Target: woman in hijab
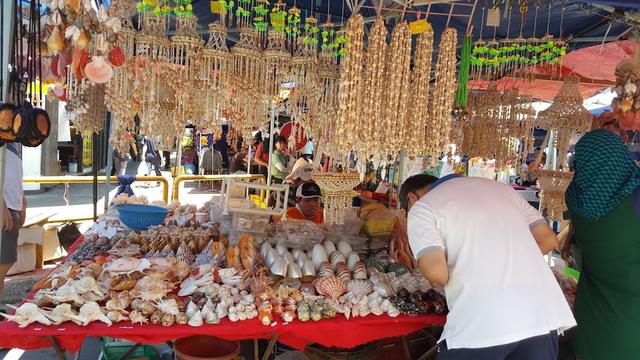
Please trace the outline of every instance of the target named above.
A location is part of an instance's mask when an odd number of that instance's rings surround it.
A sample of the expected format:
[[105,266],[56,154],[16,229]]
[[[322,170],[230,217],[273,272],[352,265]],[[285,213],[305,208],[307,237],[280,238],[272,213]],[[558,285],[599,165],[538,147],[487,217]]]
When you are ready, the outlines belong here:
[[620,137],[606,130],[596,130],[587,134],[576,144],[575,157],[575,176],[566,193],[566,201],[570,212],[578,246],[581,250],[582,270],[578,286],[574,312],[578,325],[575,336],[575,349],[578,357],[585,360],[598,359],[638,359],[640,352],[638,337],[640,327],[640,169],[631,158],[628,150]]

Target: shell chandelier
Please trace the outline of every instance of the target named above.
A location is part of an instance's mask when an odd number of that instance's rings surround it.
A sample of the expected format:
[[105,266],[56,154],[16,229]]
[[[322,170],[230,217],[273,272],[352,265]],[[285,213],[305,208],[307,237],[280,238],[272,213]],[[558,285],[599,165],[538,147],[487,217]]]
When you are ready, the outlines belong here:
[[493,85],[485,92],[472,97],[471,110],[472,117],[463,122],[463,140],[461,146],[461,152],[467,155],[481,157],[485,159],[495,159],[497,168],[506,165],[514,165],[519,160],[526,160],[526,152],[529,148],[535,113],[530,104],[530,97],[520,97],[516,88],[506,91],[502,94]]

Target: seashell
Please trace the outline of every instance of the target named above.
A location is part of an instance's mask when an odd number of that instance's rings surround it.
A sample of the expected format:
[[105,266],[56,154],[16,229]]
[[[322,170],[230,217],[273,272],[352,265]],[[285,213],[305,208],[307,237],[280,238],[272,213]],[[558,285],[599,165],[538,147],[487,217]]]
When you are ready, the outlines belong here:
[[79,37],[75,40],[74,44],[77,48],[81,49],[85,49],[89,43],[90,39],[89,35],[83,30],[80,30]]
[[200,310],[197,310],[190,318],[187,324],[194,327],[198,327],[203,325],[203,319]]
[[85,68],[85,74],[87,78],[95,83],[100,84],[107,83],[111,79],[113,75],[113,71],[112,66],[105,61],[104,57],[100,56],[94,56],[92,61],[87,64]]
[[355,266],[360,260],[360,258],[358,254],[354,252],[350,253],[347,260],[347,263],[349,270],[353,271],[353,270]]
[[267,259],[267,256],[269,252],[269,250],[272,250],[271,244],[269,242],[265,241],[261,246],[260,251],[261,256],[265,259]]
[[112,66],[117,67],[124,65],[126,58],[124,53],[120,47],[118,46],[114,46],[111,50],[108,55],[108,58]]
[[237,313],[238,321],[242,321],[247,320],[247,313],[243,311],[244,312],[239,312]]
[[64,46],[64,38],[58,27],[55,27],[54,29],[47,40],[47,44],[49,51],[53,54],[57,54]]
[[344,255],[342,256],[348,257],[353,251],[351,247],[345,240],[338,242],[337,246],[337,250],[341,253]]
[[293,256],[290,252],[286,251],[282,256],[283,256],[283,258],[287,264],[295,264],[295,260]]
[[312,260],[316,270],[319,270],[320,268],[321,263],[330,261],[329,260],[325,249],[322,245],[318,244],[315,244],[312,250]]
[[179,247],[176,253],[176,258],[178,261],[182,261],[188,264],[192,264],[196,259],[195,256],[189,248],[185,242],[183,242]]
[[[113,323],[117,323],[123,321],[128,320],[128,318],[126,315],[119,311],[109,311],[107,314],[107,318],[113,322]],[[69,304],[64,304],[67,305]]]
[[314,279],[316,275],[315,267],[313,265],[312,261],[308,260],[305,260],[303,265],[302,268],[302,279],[305,281],[310,281]]
[[179,313],[179,314],[175,316],[175,323],[179,325],[185,325],[188,323],[189,319],[189,318],[186,313],[182,312]]
[[238,315],[237,313],[230,313],[229,312],[228,317],[231,322],[237,322],[239,320]]
[[238,275],[234,275],[236,276],[233,276],[225,278],[222,280],[225,285],[233,286],[235,287],[239,286],[242,282],[242,276]]
[[343,294],[347,291],[347,287],[345,283],[337,277],[333,276],[328,276],[319,278],[316,284],[316,289],[318,293],[331,299],[337,299]]
[[340,278],[343,282],[348,283],[351,279],[351,273],[348,268],[345,262],[339,262],[336,266],[336,276]]
[[278,255],[283,256],[284,256],[284,254],[288,252],[287,248],[282,242],[278,242],[276,245],[275,249]]
[[337,250],[335,245],[334,242],[333,242],[329,240],[325,240],[322,244],[327,254],[330,254]]
[[172,314],[164,314],[162,317],[161,324],[166,327],[171,326],[175,323],[175,316]]
[[288,265],[287,272],[287,277],[295,279],[299,279],[302,278],[302,270],[297,264],[293,263],[292,263]]
[[276,251],[277,250],[271,249],[270,248],[267,252],[267,255],[265,259],[266,261],[267,266],[271,267],[275,261],[279,258],[279,256]]
[[225,307],[222,303],[218,303],[216,306],[216,314],[219,319],[221,319],[227,316],[228,314],[228,308]]
[[213,312],[208,312],[204,318],[205,323],[208,324],[217,324],[221,321],[220,320],[216,314],[215,311],[211,311]]
[[112,325],[112,321],[105,316],[102,312],[99,305],[95,302],[88,302],[82,306],[79,311],[79,317],[82,321],[82,325],[85,326],[94,321],[100,321],[110,326]]
[[258,311],[258,319],[263,325],[267,326],[271,324],[273,320],[273,316],[271,312],[266,309],[265,309]]
[[359,297],[360,296],[367,296],[373,292],[373,287],[369,281],[363,280],[352,280],[348,282],[347,287],[348,291],[355,296]]
[[323,262],[320,267],[318,272],[319,276],[324,277],[328,276],[332,276],[335,274],[332,265],[328,262]]
[[283,312],[281,316],[282,316],[283,320],[288,323],[293,321],[295,318],[296,317],[295,312],[291,311],[286,311],[284,312]]
[[340,252],[338,251],[334,251],[330,256],[329,258],[332,265],[335,270],[337,263],[341,262],[346,263],[346,259],[344,255]]
[[149,319],[152,324],[156,325],[161,324],[163,316],[163,314],[161,311],[157,310],[150,316],[150,318]]
[[[313,266],[313,262],[307,258],[306,254],[303,253],[303,254],[299,256],[296,260],[296,263],[302,268],[304,268],[305,264],[305,263],[310,262]],[[315,271],[315,266],[314,269]]]
[[189,318],[193,317],[196,311],[199,311],[199,309],[196,304],[192,301],[191,300],[187,306],[186,313]]
[[287,264],[284,259],[280,258],[279,258],[271,265],[270,270],[273,275],[280,276],[284,277],[287,273]]
[[367,278],[367,272],[364,263],[360,261],[361,262],[356,263],[353,270],[353,278],[356,279],[366,280]]
[[303,250],[299,249],[293,249],[291,252],[292,255],[294,260],[297,262],[301,259],[299,258],[305,258],[306,260],[306,255]]
[[8,315],[0,312],[0,315],[10,320],[19,324],[19,327],[23,328],[35,322],[45,325],[51,325],[51,321],[46,317],[42,310],[36,304],[27,302],[23,304],[17,308],[14,315]]
[[386,311],[388,316],[394,318],[392,317],[396,317],[400,315],[400,312],[395,306],[391,305],[390,305],[387,311]]
[[144,324],[148,322],[148,318],[143,315],[142,313],[137,310],[133,310],[129,315],[129,317],[130,321],[134,324]]

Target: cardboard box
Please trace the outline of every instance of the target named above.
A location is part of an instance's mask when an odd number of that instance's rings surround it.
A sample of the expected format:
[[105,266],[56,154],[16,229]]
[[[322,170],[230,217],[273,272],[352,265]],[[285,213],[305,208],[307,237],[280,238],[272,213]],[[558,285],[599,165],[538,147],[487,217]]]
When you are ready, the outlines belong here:
[[9,269],[8,275],[12,275],[32,271],[36,268],[36,245],[31,243],[26,243],[17,247],[17,262]]

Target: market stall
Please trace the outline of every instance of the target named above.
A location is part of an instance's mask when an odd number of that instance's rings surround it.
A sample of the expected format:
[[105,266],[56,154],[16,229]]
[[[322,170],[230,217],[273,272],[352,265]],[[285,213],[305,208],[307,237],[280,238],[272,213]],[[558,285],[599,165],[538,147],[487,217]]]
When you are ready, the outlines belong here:
[[[348,235],[341,226],[329,226],[326,233],[314,224],[306,221],[284,221],[278,224],[267,224],[263,213],[231,188],[266,187],[261,185],[228,180],[225,199],[199,209],[175,202],[168,206],[160,202],[148,205],[145,198],[122,195],[114,200],[115,204],[88,232],[74,243],[66,260],[34,287],[34,291],[0,327],[0,341],[0,346],[34,349],[52,346],[72,352],[79,351],[85,336],[104,336],[148,344],[158,343],[193,335],[209,335],[231,340],[248,339],[269,339],[271,352],[276,341],[301,350],[309,344],[349,348],[383,338],[404,336],[428,326],[442,326],[445,321],[444,297],[432,289],[424,279],[383,251],[370,252],[367,237]],[[277,187],[270,187],[271,192],[285,191]],[[129,207],[134,207],[136,216],[132,218]],[[161,214],[153,220],[154,212]]]

